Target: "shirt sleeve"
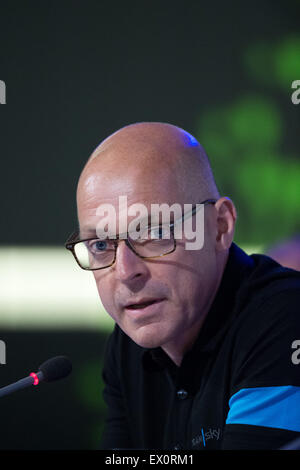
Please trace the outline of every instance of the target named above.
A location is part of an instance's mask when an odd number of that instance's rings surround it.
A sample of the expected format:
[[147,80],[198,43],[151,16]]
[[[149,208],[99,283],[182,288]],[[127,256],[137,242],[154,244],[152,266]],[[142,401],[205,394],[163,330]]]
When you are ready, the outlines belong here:
[[126,410],[123,399],[122,394],[118,371],[118,364],[116,359],[117,351],[117,345],[115,340],[116,334],[116,328],[109,338],[106,348],[104,360],[104,365],[102,375],[105,386],[104,385],[103,397],[107,407],[103,433],[99,449],[129,449],[132,447],[130,442],[128,422]]
[[276,294],[267,300],[253,311],[240,319],[239,333],[234,350],[234,356],[231,389],[223,443],[223,449],[277,449],[300,436],[300,366],[295,348],[300,341],[300,290],[291,289]]

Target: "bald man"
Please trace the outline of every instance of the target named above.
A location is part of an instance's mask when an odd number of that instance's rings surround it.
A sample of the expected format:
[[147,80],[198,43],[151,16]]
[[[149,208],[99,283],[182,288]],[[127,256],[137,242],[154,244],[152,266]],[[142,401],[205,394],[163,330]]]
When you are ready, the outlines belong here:
[[[219,194],[207,155],[195,138],[184,130],[170,124],[142,122],[126,126],[105,139],[90,156],[80,176],[77,191],[77,201],[79,228],[67,241],[66,247],[72,251],[79,266],[87,270],[92,270],[103,306],[116,323],[107,343],[103,373],[107,414],[101,449],[231,449],[278,448],[298,436],[300,429],[300,370],[297,366],[297,349],[291,349],[300,335],[300,273],[283,267],[267,256],[254,254],[249,256],[233,242],[237,212],[232,200]],[[178,208],[183,212],[162,210],[154,221],[150,216],[157,205],[161,208]],[[192,234],[203,243],[190,244]]]

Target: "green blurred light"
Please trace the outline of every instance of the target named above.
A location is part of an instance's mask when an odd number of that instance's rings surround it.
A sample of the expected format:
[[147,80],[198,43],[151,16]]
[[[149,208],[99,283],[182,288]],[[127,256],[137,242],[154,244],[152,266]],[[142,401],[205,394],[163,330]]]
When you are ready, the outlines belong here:
[[217,185],[220,191],[221,195],[230,197],[234,202],[238,211],[238,218],[235,231],[236,241],[241,245],[267,245],[300,232],[299,208],[300,198],[299,188],[300,174],[300,166],[297,156],[292,156],[282,153],[281,146],[284,131],[283,120],[275,102],[258,95],[245,95],[226,105],[203,113],[198,125],[197,137],[207,151],[210,160]]
[[102,394],[104,386],[101,373],[103,366],[104,365],[92,359],[89,363],[85,364],[79,369],[77,371],[77,378],[75,387],[79,402],[84,405],[88,409],[94,411],[98,411],[102,412],[105,406],[103,400]]
[[249,76],[257,81],[263,85],[268,87],[269,89],[276,85],[274,82],[274,65],[275,45],[263,41],[257,42],[259,43],[252,44],[245,49],[243,55],[243,63],[246,70]]
[[262,41],[251,45],[244,51],[243,60],[245,68],[250,77],[254,78],[260,84],[267,86],[268,90],[280,87],[286,94],[290,90],[291,84],[294,80],[300,79],[300,35],[295,33],[283,38],[278,38],[276,42],[269,43]]
[[280,43],[276,49],[274,56],[274,77],[277,83],[285,90],[289,90],[291,87],[291,83],[295,80],[300,80],[300,35],[295,34],[285,39]]
[[259,96],[245,96],[232,105],[228,112],[229,125],[231,133],[231,137],[237,144],[241,144],[246,148],[250,147],[254,149],[268,148],[275,147],[280,140],[283,132],[281,118],[279,113],[275,105],[266,99]]

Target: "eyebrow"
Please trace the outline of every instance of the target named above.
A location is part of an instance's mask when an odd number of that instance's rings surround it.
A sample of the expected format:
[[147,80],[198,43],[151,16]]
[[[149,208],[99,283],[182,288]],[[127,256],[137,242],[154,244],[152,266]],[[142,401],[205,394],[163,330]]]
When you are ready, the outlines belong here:
[[81,238],[92,235],[97,235],[96,230],[94,227],[84,227],[80,229],[80,227],[78,227],[78,232],[79,238]]
[[[192,204],[192,209],[187,212],[182,214],[182,217],[180,217],[176,219],[174,219],[174,214],[173,210],[171,215],[170,213],[170,219],[168,222],[171,225],[173,225],[180,221],[183,221],[191,216],[192,216],[197,212],[199,208],[204,203],[199,203],[195,204]],[[87,226],[80,229],[79,223],[78,221],[77,229],[78,237],[81,239],[87,239],[91,236],[92,237],[98,238],[96,228],[91,226]],[[152,213],[148,214],[148,227],[152,226],[151,225],[151,214]],[[160,225],[162,225],[167,222],[160,221],[154,226]],[[121,233],[123,234],[116,234],[116,238],[120,238],[120,235],[125,235],[125,233]],[[138,221],[140,222],[144,220],[144,218],[142,218]],[[161,217],[161,212],[160,215]]]

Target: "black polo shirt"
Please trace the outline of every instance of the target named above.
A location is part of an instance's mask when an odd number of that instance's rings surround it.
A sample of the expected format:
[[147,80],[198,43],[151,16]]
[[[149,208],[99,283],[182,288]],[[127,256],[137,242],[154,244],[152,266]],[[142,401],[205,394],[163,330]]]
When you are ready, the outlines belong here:
[[107,416],[101,445],[102,449],[260,449],[276,449],[300,435],[300,363],[300,272],[283,267],[265,255],[254,254],[249,256],[233,242],[222,280],[214,300],[194,345],[185,355],[180,366],[176,366],[161,348],[147,349],[138,346],[116,325],[107,343],[103,376],[105,385],[104,398],[107,404]]

